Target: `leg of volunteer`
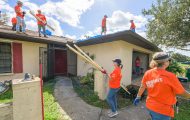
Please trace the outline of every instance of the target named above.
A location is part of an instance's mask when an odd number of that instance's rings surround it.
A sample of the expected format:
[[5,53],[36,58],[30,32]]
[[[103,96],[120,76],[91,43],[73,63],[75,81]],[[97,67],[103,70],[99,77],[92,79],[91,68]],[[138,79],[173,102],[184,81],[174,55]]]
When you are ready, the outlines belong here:
[[18,16],[15,18],[17,18],[16,31],[19,32],[20,30],[20,26],[22,23],[22,18]]
[[108,94],[107,99],[106,99],[112,111],[112,112],[116,112],[116,109],[114,101],[115,102],[114,100],[115,98],[114,99],[115,95],[115,90],[114,89],[110,89]]
[[44,37],[46,37],[46,30],[45,25],[42,26]]
[[22,32],[26,32],[25,29],[26,29],[26,25],[24,19],[22,19]]
[[39,25],[38,26],[39,37],[41,37],[41,27],[43,26]]

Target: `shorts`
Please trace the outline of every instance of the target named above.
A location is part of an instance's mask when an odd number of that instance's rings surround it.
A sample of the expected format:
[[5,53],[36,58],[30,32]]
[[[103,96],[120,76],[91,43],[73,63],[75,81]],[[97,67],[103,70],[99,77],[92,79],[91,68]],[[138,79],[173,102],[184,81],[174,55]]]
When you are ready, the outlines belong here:
[[106,32],[107,31],[106,27],[103,27],[102,25],[102,32]]

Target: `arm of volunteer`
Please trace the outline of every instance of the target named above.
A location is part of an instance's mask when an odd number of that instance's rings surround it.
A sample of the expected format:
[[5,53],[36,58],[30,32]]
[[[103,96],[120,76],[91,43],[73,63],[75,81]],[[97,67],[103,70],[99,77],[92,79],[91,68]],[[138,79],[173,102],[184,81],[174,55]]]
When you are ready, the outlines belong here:
[[170,84],[172,87],[175,93],[176,94],[180,96],[185,98],[190,99],[190,93],[186,91],[182,85],[179,81],[177,77],[174,75],[173,77],[173,81],[170,82]]
[[138,92],[137,97],[141,97],[144,92],[146,88],[144,84],[142,83],[140,87]]
[[187,99],[190,99],[190,93],[187,91],[186,91],[183,93],[178,95]]

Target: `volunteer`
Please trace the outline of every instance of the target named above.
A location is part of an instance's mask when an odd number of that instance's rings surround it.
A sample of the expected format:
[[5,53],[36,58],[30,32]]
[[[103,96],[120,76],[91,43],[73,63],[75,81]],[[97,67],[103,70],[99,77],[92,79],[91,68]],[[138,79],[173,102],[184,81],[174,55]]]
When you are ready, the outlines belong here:
[[130,30],[133,32],[135,32],[136,27],[133,20],[130,20],[131,26],[130,25]]
[[41,29],[43,29],[43,33],[45,38],[46,36],[46,27],[47,23],[45,15],[42,14],[40,9],[39,11],[38,9],[38,14],[35,15],[43,21],[39,21],[38,19],[37,25],[38,23],[38,27],[39,37],[41,37]]
[[106,25],[107,19],[107,15],[104,15],[104,18],[102,20],[102,30],[101,35],[103,35],[103,32],[106,36],[107,29]]
[[111,109],[111,110],[108,111],[108,115],[109,117],[113,117],[117,115],[118,115],[117,108],[117,92],[119,91],[120,87],[120,82],[122,77],[121,70],[123,66],[120,59],[116,59],[114,60],[113,61],[114,69],[112,73],[110,74],[109,87],[109,92],[106,100],[107,100],[108,103]]
[[134,101],[134,105],[136,105],[139,103],[141,96],[145,90],[146,89],[147,89],[148,95],[146,101],[146,106],[152,119],[153,120],[170,120],[173,116],[174,118],[174,107],[173,107],[176,103],[176,95],[179,95],[184,97],[188,99],[190,98],[190,94],[185,90],[179,81],[175,74],[172,73],[167,71],[166,69],[169,65],[171,60],[167,53],[163,52],[158,52],[153,55],[153,58],[150,64],[151,69],[146,72],[142,80],[141,86],[138,93],[136,98]]

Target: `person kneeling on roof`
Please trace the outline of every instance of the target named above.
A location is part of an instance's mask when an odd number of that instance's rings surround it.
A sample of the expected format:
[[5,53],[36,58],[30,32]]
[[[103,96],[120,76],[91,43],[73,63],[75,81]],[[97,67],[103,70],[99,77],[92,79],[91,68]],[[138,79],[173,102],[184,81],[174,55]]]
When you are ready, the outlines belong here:
[[[35,15],[39,18],[40,20],[38,20],[37,24],[38,23],[38,32],[39,32],[39,37],[41,37],[41,29],[43,29],[43,34],[44,34],[44,37],[48,37],[46,36],[46,25],[47,25],[46,17],[45,17],[46,16],[41,13],[41,10],[38,10],[38,14]],[[40,21],[41,20],[41,21]]]

